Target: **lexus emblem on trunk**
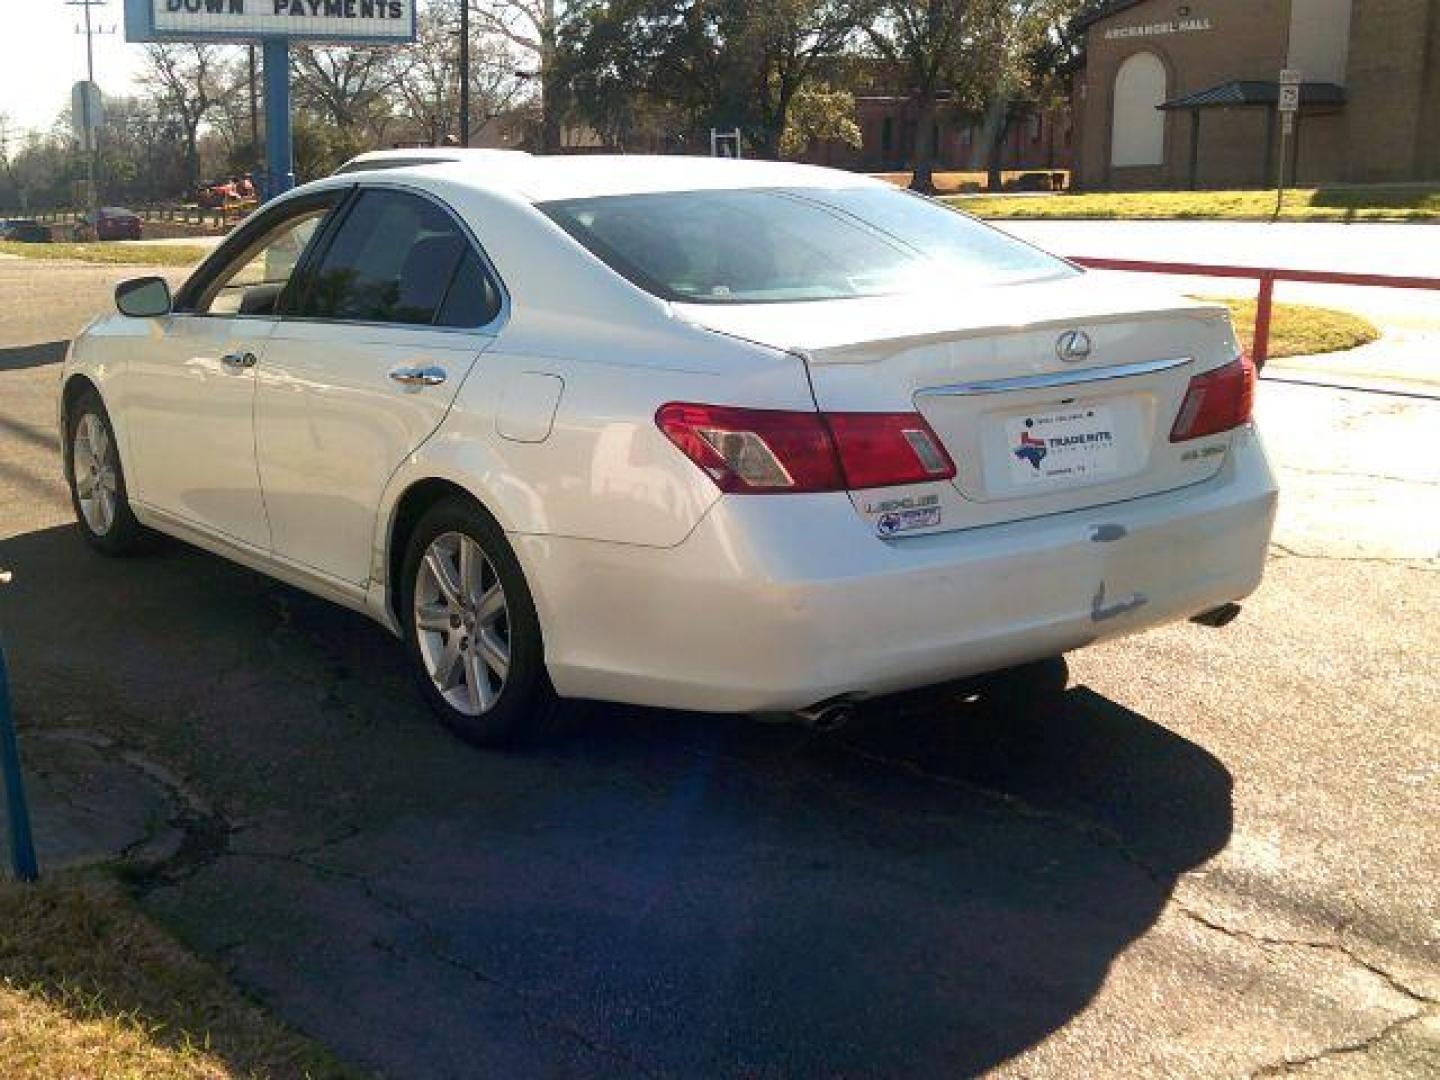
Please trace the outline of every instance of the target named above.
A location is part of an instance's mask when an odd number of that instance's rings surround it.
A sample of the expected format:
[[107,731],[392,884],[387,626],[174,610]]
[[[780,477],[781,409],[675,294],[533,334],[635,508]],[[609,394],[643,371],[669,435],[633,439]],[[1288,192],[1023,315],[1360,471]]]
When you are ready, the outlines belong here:
[[1087,333],[1081,330],[1070,330],[1060,335],[1056,344],[1056,352],[1059,359],[1065,362],[1076,362],[1087,358],[1091,352],[1091,341]]

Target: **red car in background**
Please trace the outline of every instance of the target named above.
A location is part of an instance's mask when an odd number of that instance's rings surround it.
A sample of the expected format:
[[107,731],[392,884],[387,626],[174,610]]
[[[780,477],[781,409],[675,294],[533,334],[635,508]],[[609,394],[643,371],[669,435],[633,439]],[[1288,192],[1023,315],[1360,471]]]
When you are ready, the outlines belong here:
[[95,212],[86,213],[76,222],[73,232],[74,239],[78,241],[97,240],[103,241],[118,240],[140,240],[144,229],[140,217],[130,210],[119,207],[104,207]]

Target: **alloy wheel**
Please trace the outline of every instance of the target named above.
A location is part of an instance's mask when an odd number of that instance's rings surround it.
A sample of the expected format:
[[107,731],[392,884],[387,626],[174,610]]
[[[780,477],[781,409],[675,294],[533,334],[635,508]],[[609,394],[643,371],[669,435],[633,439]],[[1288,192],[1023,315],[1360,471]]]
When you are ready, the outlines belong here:
[[77,499],[87,527],[97,536],[106,536],[114,525],[117,500],[117,480],[113,442],[103,420],[94,412],[87,412],[81,418],[76,428],[72,451],[72,467]]
[[446,532],[436,537],[427,548],[417,571],[412,614],[419,650],[429,677],[446,702],[464,715],[477,716],[489,711],[500,698],[509,673],[511,644],[507,600],[494,565],[474,539],[460,532]]

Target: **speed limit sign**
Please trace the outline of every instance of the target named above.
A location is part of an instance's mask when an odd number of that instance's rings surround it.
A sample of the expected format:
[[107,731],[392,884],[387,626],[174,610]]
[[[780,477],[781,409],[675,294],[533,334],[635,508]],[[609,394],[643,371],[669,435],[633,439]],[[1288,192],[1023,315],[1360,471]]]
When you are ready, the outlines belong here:
[[1279,85],[1278,110],[1282,113],[1294,113],[1298,111],[1300,102],[1300,94],[1301,74],[1298,70],[1290,69],[1280,71]]

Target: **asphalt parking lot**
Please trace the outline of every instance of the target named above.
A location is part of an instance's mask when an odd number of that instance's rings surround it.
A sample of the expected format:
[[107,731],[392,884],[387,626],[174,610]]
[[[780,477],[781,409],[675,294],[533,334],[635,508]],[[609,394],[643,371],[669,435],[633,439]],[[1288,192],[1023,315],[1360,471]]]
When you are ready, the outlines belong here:
[[1262,385],[1258,410],[1282,478],[1284,507],[1265,585],[1224,631],[1181,625],[1073,655],[1066,694],[1036,714],[1015,717],[958,697],[875,703],[854,727],[830,736],[730,719],[617,708],[597,709],[551,746],[521,754],[478,753],[436,730],[386,633],[361,618],[177,543],[139,560],[103,561],[80,543],[60,481],[53,404],[62,347],[126,270],[0,261],[0,566],[15,576],[0,592],[0,618],[26,743],[63,731],[158,764],[176,781],[168,816],[184,842],[135,882],[146,908],[277,1012],[359,1066],[392,1076],[595,1075],[1419,1076],[1440,1074],[1440,469],[1433,450],[1440,400],[1280,384]]

